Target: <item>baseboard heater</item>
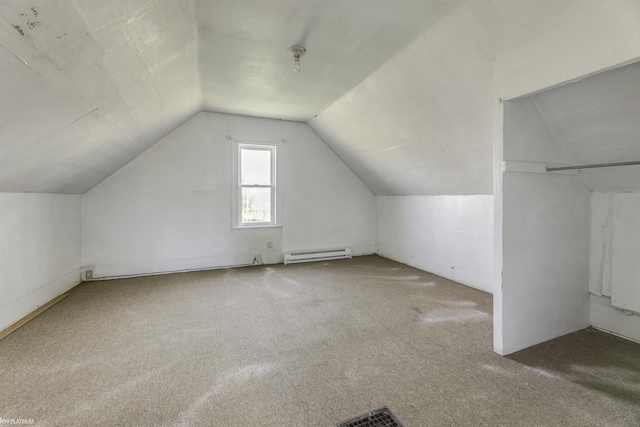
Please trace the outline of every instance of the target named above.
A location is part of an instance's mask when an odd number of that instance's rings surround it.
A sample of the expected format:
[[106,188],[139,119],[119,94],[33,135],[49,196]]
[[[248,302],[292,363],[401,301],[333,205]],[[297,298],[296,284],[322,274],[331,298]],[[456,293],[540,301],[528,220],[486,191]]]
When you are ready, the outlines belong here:
[[287,253],[285,254],[284,265],[296,263],[340,259],[351,259],[352,257],[350,248],[341,249],[318,251],[295,252]]

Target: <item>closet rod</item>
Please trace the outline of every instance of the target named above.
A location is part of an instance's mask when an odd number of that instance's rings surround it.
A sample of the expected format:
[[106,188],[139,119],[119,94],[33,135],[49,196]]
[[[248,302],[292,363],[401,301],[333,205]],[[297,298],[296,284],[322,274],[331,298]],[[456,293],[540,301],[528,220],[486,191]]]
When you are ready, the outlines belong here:
[[571,170],[584,169],[594,168],[615,167],[620,166],[639,165],[640,161],[630,161],[628,162],[609,163],[601,164],[582,165],[576,166],[554,167],[546,167],[546,171],[550,172],[555,171]]

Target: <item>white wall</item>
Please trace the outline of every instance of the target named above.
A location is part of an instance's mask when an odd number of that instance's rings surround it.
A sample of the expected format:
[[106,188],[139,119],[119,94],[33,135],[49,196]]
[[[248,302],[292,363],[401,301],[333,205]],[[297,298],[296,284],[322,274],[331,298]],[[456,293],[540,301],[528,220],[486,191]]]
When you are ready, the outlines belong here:
[[503,159],[507,165],[502,177],[501,238],[502,281],[499,291],[501,304],[493,308],[499,312],[497,326],[500,338],[496,343],[496,352],[507,354],[589,326],[590,311],[589,294],[589,240],[590,190],[576,173],[547,173],[543,163],[571,163],[537,108],[528,97],[506,103],[504,109]]
[[0,193],[0,275],[0,330],[4,329],[55,297],[76,285],[80,280],[81,222],[81,196],[46,194]]
[[[209,113],[201,113],[160,141],[122,169],[83,195],[83,266],[95,266],[94,277],[101,277],[250,264],[255,254],[260,253],[266,263],[282,262],[284,251],[343,247],[350,247],[354,254],[374,253],[375,249],[375,197],[365,186],[306,124],[266,119]],[[281,178],[278,189],[282,193],[281,228],[231,229],[232,152],[234,140],[277,143],[279,153],[279,174]],[[273,243],[272,250],[267,247],[268,241]]]
[[[595,327],[628,338],[640,341],[640,314],[629,311],[624,311],[620,308],[612,306],[612,281],[614,225],[614,193],[601,193],[593,192],[591,196],[591,212],[590,273],[589,278],[591,297],[591,324]],[[635,216],[636,226],[640,225],[640,212]]]
[[[640,4],[635,0],[613,0],[592,5],[574,13],[562,22],[556,22],[546,30],[507,51],[497,55],[495,62],[494,99],[511,99],[532,93],[633,61],[640,57],[640,32],[637,25],[637,17],[640,10]],[[503,198],[506,194],[504,153],[509,151],[503,139],[504,104],[496,104],[494,119],[495,127],[494,162],[494,195],[496,224],[494,228],[495,272],[502,272],[509,268],[507,256],[508,247],[504,247],[503,234],[507,227],[503,209],[507,202]],[[505,354],[518,347],[510,346],[502,332],[511,326],[505,314],[515,311],[525,303],[507,298],[503,274],[497,273],[494,297],[494,348],[498,353]],[[512,160],[527,161],[526,157]]]
[[578,176],[528,173],[506,172],[504,178],[503,223],[502,330],[502,347],[496,350],[502,354],[508,354],[589,326],[590,311],[588,285],[589,257],[589,214],[590,192]]
[[376,249],[379,255],[416,267],[488,292],[493,293],[493,197],[486,195],[476,196],[377,196],[377,214],[378,220]]
[[[637,122],[637,96],[633,95],[638,82],[638,63],[607,71],[585,79],[505,103],[504,110],[504,141],[502,157],[506,171],[502,181],[504,191],[502,228],[504,249],[501,256],[503,262],[502,301],[500,315],[508,316],[509,311],[520,316],[522,309],[515,298],[508,300],[508,294],[525,285],[522,281],[507,274],[532,265],[547,266],[545,272],[530,272],[536,277],[544,277],[554,259],[543,260],[548,252],[524,254],[520,259],[512,252],[519,247],[512,242],[518,235],[529,236],[529,229],[523,225],[526,221],[526,212],[521,209],[525,202],[518,199],[515,170],[529,174],[516,179],[529,181],[520,188],[523,193],[538,194],[549,179],[564,181],[570,179],[582,181],[584,188],[593,191],[615,191],[591,194],[589,203],[590,227],[580,232],[590,237],[589,258],[590,325],[637,340],[640,335],[640,317],[628,310],[640,311],[638,284],[637,254],[640,250],[637,240],[640,235],[640,200],[632,193],[620,193],[640,190],[638,167],[584,169],[570,178],[545,176],[545,165],[571,165],[618,162],[636,158],[640,145],[633,143],[640,134]],[[566,267],[561,273],[582,292],[576,298],[584,303],[586,286],[578,287],[578,279],[585,276],[582,263],[575,263],[576,250],[554,257]],[[571,219],[557,231],[564,241],[575,243],[576,237],[567,232],[583,221],[582,209],[575,218]],[[578,325],[585,313],[576,311],[577,318],[554,321],[559,330],[567,330],[567,326]],[[567,210],[566,201],[576,196],[574,188],[556,197],[556,209]],[[548,215],[548,227],[555,228],[562,215]],[[510,317],[501,320],[499,332],[518,327],[509,324]],[[549,207],[535,207],[535,215],[545,218],[541,211]],[[561,299],[555,298],[547,305],[552,308]],[[508,336],[499,341],[508,349]],[[557,248],[560,242],[552,242],[548,247]],[[538,205],[546,204],[544,198],[538,198]],[[626,215],[622,215],[622,205],[627,206]],[[518,223],[523,230],[518,232]],[[541,234],[535,231],[533,237]]]

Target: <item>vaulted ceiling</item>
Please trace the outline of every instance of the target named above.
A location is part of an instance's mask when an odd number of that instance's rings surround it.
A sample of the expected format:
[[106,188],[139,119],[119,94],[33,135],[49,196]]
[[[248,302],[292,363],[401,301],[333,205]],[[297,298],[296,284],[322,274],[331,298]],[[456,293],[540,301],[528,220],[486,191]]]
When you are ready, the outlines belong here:
[[[307,121],[376,194],[491,194],[493,87],[493,59],[519,43],[606,0],[407,0],[400,2],[385,0],[276,0],[267,2],[258,0],[3,0],[0,7],[0,191],[21,191],[81,193],[100,182],[200,110]],[[302,43],[307,49],[300,74],[293,72],[288,46]]]
[[[198,54],[205,110],[302,121],[307,121],[350,90],[432,25],[459,5],[463,0],[409,0],[401,3],[387,0],[322,0],[310,1],[288,0],[262,1],[215,0],[198,2],[196,10],[199,38]],[[293,62],[288,47],[294,44],[301,44],[308,50],[301,60],[301,73],[293,73]]]

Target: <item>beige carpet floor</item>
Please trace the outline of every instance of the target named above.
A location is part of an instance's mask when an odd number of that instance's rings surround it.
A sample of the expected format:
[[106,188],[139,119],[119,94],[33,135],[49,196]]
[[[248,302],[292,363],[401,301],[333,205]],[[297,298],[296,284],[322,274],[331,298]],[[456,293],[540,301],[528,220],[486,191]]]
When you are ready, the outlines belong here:
[[501,357],[492,352],[492,299],[490,295],[377,256],[322,263],[252,267],[84,283],[71,290],[70,296],[0,342],[0,418],[34,419],[37,425],[84,426],[100,425],[179,426],[329,426],[386,404],[406,426],[640,426],[640,345],[590,329],[571,334],[508,357]]

